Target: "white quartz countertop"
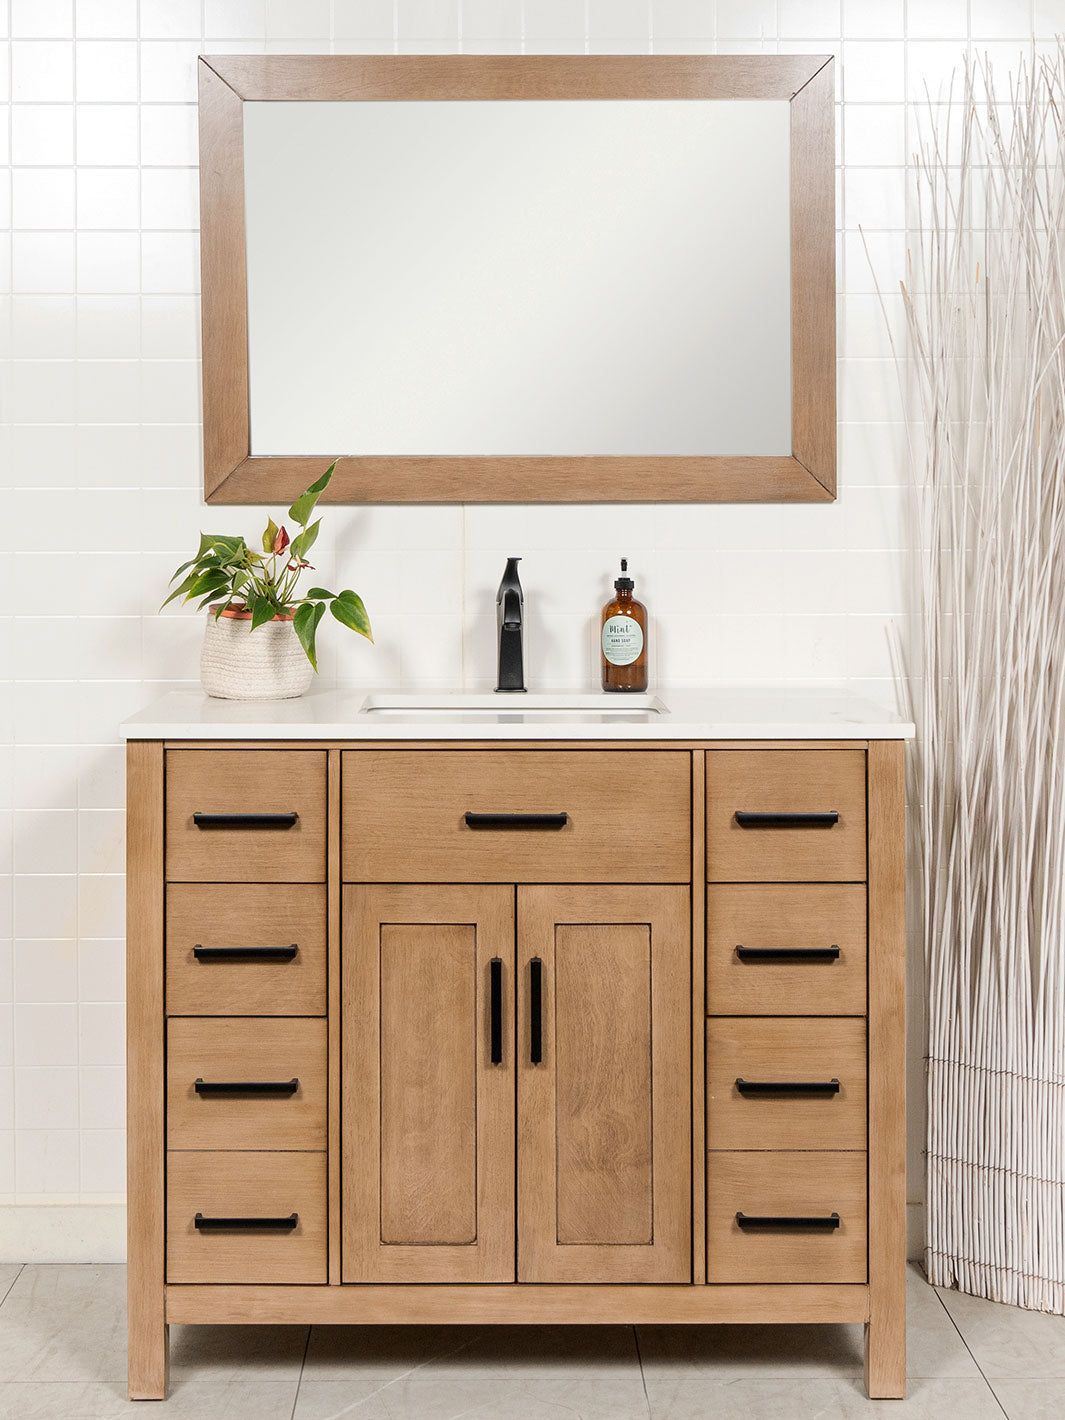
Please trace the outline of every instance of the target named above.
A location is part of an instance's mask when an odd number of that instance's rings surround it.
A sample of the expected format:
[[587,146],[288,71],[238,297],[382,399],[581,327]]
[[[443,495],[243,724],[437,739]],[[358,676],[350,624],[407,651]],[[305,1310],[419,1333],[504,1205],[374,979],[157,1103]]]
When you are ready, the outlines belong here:
[[411,740],[549,740],[630,741],[711,740],[908,739],[914,736],[914,724],[844,689],[773,686],[761,684],[656,690],[645,695],[546,693],[518,695],[320,691],[290,700],[245,702],[213,699],[196,690],[172,692],[126,720],[121,727],[123,738],[206,741],[263,739],[382,741]]

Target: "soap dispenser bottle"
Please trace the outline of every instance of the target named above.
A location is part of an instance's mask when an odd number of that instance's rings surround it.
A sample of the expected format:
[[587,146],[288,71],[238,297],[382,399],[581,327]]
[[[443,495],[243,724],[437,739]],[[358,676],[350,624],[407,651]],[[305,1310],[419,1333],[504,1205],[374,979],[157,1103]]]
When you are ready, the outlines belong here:
[[647,660],[647,608],[633,597],[634,581],[627,575],[627,558],[621,561],[621,575],[614,583],[616,597],[605,605],[602,611],[601,630],[602,689],[611,692],[633,692],[646,691],[648,683]]

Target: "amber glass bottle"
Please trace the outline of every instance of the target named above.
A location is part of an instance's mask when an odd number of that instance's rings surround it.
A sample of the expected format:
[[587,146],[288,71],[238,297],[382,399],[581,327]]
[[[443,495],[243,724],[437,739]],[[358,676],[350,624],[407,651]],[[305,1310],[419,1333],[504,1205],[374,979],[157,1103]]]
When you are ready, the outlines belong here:
[[633,597],[634,581],[627,576],[627,559],[621,559],[621,576],[613,582],[617,596],[603,607],[601,625],[602,687],[604,691],[627,692],[646,691],[648,682],[647,661],[647,608]]

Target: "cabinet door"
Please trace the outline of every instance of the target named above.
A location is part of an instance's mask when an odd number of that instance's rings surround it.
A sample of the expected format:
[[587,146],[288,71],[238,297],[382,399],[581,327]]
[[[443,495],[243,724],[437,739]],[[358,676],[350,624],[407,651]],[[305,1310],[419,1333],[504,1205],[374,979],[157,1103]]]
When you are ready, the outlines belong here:
[[[497,886],[384,886],[347,886],[343,903],[342,1275],[345,1282],[501,1282],[514,1280],[514,1159],[513,888]],[[493,1064],[493,996],[500,1011],[496,1035],[502,1059]]]
[[690,906],[687,888],[653,886],[519,887],[518,892],[518,1279],[523,1282],[687,1282],[691,1280]]

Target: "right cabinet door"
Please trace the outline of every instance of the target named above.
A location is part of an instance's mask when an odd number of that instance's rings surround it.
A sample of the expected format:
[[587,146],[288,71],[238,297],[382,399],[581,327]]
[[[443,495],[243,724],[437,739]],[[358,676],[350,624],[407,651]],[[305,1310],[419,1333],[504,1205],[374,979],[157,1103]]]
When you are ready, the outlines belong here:
[[518,888],[518,1180],[518,1280],[524,1282],[605,1283],[688,1282],[691,1278],[690,906],[688,888],[656,886],[531,886]]

